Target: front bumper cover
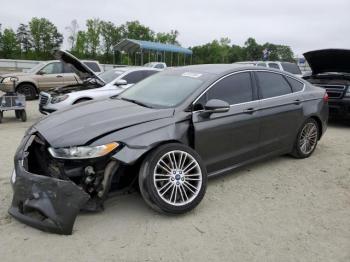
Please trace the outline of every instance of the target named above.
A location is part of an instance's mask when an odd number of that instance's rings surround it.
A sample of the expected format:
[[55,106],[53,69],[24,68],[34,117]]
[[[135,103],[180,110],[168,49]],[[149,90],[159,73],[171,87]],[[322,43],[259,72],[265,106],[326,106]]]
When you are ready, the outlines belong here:
[[71,234],[76,217],[81,209],[88,201],[91,197],[87,193],[73,182],[69,180],[63,180],[41,175],[38,175],[28,172],[23,165],[23,159],[25,146],[30,138],[23,140],[20,147],[15,156],[15,170],[12,176],[11,181],[14,193],[12,203],[8,213],[20,221],[33,227],[46,231],[54,233],[67,235]]

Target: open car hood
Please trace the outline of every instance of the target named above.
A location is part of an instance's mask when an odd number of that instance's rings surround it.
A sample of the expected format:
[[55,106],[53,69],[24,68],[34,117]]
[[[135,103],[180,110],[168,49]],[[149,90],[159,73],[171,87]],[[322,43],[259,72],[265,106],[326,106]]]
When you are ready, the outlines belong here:
[[317,74],[330,72],[345,73],[350,73],[350,50],[344,49],[324,49],[322,50],[318,50],[307,52],[303,54],[305,58],[310,66],[313,74]]
[[81,80],[85,80],[89,78],[94,78],[103,83],[107,84],[87,66],[77,58],[68,52],[67,51],[59,50],[55,50],[54,53],[54,57],[59,60],[71,66],[72,68],[79,77]]

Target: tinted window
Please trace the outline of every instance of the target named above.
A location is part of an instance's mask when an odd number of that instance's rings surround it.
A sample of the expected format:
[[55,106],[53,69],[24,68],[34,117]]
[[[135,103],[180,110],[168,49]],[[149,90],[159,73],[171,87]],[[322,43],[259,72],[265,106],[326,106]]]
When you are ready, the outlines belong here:
[[268,63],[268,66],[271,68],[280,69],[278,64],[276,63]]
[[45,74],[58,74],[63,72],[62,65],[62,63],[58,62],[55,62],[48,64],[43,68],[39,71]]
[[162,64],[157,64],[155,67],[155,68],[162,69],[164,68],[164,65]]
[[128,84],[133,84],[137,83],[143,79],[145,78],[143,72],[144,71],[135,71],[131,72],[122,78],[127,81]]
[[297,92],[302,90],[304,86],[305,85],[301,82],[292,78],[288,77],[287,78],[287,79],[292,88],[293,92]]
[[232,105],[233,104],[241,103],[253,100],[252,99],[252,90],[250,74],[248,73],[238,73],[240,74],[235,74],[227,77],[223,79],[216,84],[211,88],[209,90],[207,96],[208,100],[213,99],[219,99],[227,102]]
[[257,66],[267,67],[265,63],[258,63]]
[[257,77],[259,84],[260,90],[260,94],[262,98],[267,98],[288,94],[292,92],[291,88],[287,82],[282,75],[274,73],[264,72],[256,72]]
[[82,62],[89,67],[92,71],[97,72],[101,72],[101,71],[97,63],[95,62]]
[[67,64],[63,64],[64,69],[64,73],[74,73],[74,72],[73,68],[69,65]]
[[281,63],[283,70],[293,74],[300,74],[300,75],[302,74],[299,67],[297,67],[299,66],[293,63],[291,63],[283,62],[285,63]]

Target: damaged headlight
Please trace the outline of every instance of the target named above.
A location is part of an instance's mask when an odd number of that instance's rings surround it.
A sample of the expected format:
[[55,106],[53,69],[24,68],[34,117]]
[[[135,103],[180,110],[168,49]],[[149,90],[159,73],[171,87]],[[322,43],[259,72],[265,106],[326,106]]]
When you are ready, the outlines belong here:
[[55,148],[49,147],[48,149],[50,153],[54,158],[69,159],[82,159],[95,158],[99,157],[104,156],[116,149],[119,145],[119,144],[115,142],[107,144],[98,146],[83,146],[64,148]]
[[60,95],[62,96],[58,96],[52,97],[51,102],[53,104],[61,102],[65,100],[70,96],[68,95]]

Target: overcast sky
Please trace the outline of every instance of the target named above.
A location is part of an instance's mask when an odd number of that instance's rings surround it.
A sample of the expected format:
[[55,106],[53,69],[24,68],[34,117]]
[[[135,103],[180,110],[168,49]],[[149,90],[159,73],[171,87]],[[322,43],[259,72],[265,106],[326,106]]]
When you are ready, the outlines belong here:
[[255,38],[261,44],[267,42],[278,44],[283,44],[291,46],[294,52],[299,55],[308,50],[333,47],[350,49],[350,0],[254,0],[225,0],[216,0],[212,1],[200,0],[179,0],[173,1],[159,0],[56,0],[0,0],[3,4],[1,9],[0,22],[4,27],[12,27],[16,29],[19,23],[26,23],[33,17],[45,17],[52,21],[66,37],[67,33],[65,29],[73,19],[77,19],[81,29],[85,29],[85,20],[89,18],[97,18],[113,22],[118,25],[133,20],[138,20],[157,32],[167,32],[174,28],[180,32],[179,41],[185,47],[203,44],[222,37],[229,37],[234,44],[243,45],[245,40],[250,36]]

